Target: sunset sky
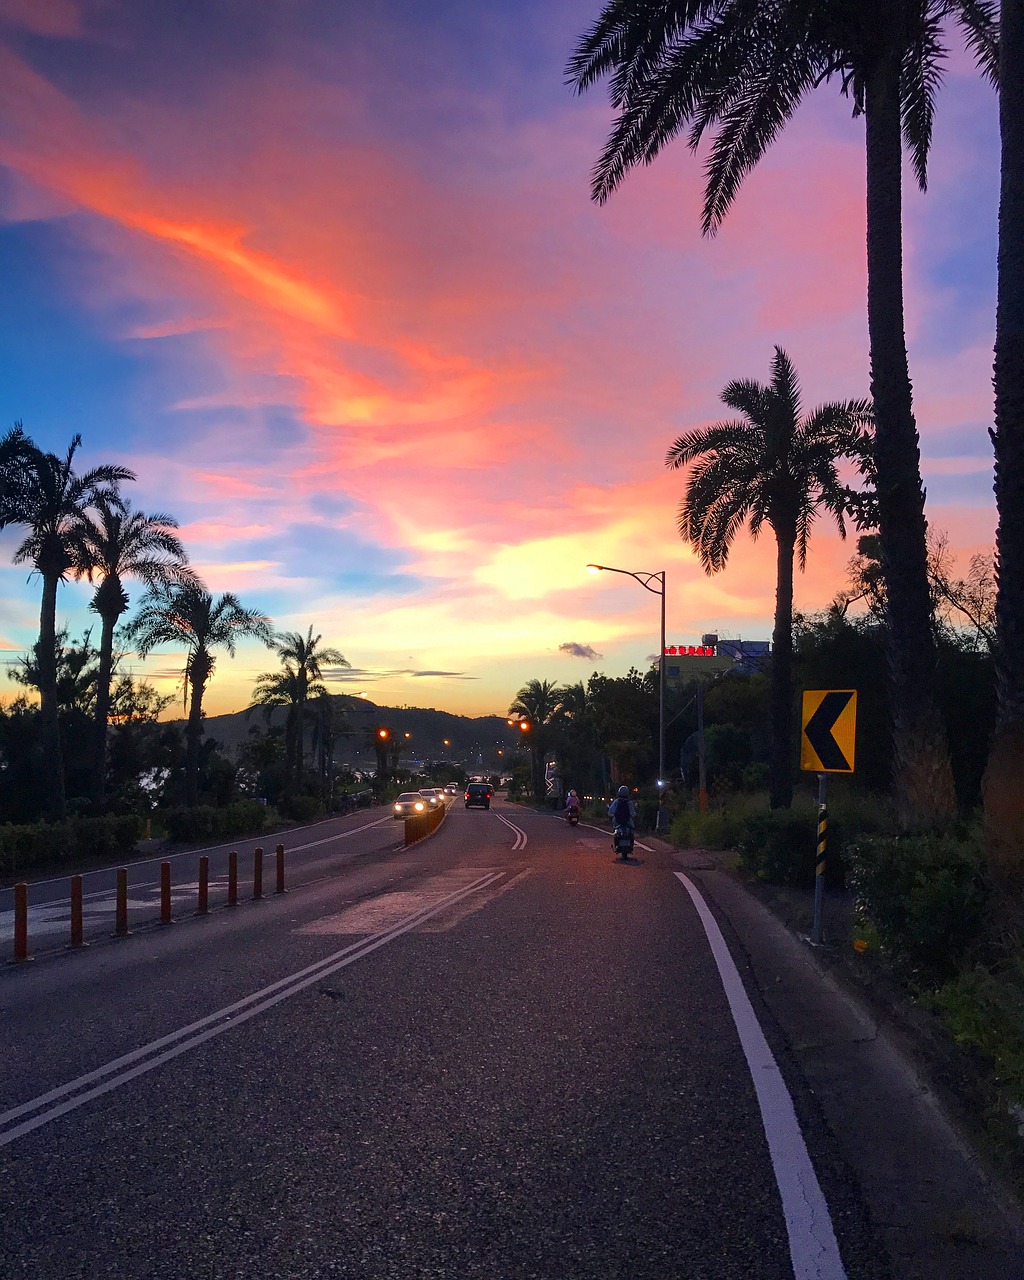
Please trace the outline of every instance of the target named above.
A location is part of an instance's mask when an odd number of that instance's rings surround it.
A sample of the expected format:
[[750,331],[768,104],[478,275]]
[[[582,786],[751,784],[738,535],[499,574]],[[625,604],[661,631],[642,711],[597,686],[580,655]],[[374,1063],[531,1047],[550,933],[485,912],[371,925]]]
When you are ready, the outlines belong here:
[[[194,564],[214,592],[229,590],[288,630],[316,629],[353,664],[331,687],[393,705],[431,706],[469,714],[501,712],[530,676],[565,682],[645,664],[658,649],[658,600],[624,577],[586,575],[587,561],[666,574],[669,643],[697,643],[704,632],[757,640],[770,636],[775,564],[771,537],[738,543],[725,572],[708,579],[675,532],[683,477],[664,468],[665,451],[679,433],[727,415],[719,392],[735,376],[767,380],[774,344],[785,347],[801,375],[806,405],[867,394],[863,125],[834,85],[821,88],[745,186],[718,236],[701,239],[702,162],[679,141],[599,208],[589,200],[589,175],[612,118],[603,86],[578,99],[564,86],[564,66],[578,36],[599,13],[599,0],[195,0],[0,0],[0,430],[20,419],[37,444],[61,454],[79,431],[81,468],[119,461],[139,475],[126,491],[136,507],[175,515]],[[940,95],[927,196],[907,184],[906,212],[908,334],[931,526],[946,531],[961,563],[993,541],[990,441],[998,153],[996,99],[951,34],[948,76]],[[36,640],[40,583],[10,561],[20,531],[0,533],[0,650],[12,661]],[[842,585],[851,548],[822,523],[796,588],[798,610],[823,608]],[[205,703],[210,714],[247,706],[254,676],[275,664],[265,648],[221,657]],[[67,584],[58,595],[58,616],[78,635],[91,621],[88,585]],[[134,666],[170,693],[178,686],[182,655],[165,650]]]

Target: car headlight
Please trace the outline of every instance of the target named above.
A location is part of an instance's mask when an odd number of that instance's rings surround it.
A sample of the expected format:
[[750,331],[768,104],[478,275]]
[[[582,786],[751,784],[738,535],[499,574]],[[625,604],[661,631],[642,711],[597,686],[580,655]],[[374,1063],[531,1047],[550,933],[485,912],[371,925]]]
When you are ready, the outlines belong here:
[[423,811],[424,807],[423,802],[418,802],[414,805],[415,811],[419,812]]
[[401,810],[402,806],[396,803],[394,806],[394,809],[396,813],[401,812]]

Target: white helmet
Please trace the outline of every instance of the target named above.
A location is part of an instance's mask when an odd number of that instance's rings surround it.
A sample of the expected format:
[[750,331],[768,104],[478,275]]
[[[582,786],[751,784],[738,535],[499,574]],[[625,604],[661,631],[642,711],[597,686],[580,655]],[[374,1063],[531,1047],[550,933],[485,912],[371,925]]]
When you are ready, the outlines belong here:
[[620,797],[624,797],[628,798],[629,792],[628,787],[624,785],[619,787],[617,795]]

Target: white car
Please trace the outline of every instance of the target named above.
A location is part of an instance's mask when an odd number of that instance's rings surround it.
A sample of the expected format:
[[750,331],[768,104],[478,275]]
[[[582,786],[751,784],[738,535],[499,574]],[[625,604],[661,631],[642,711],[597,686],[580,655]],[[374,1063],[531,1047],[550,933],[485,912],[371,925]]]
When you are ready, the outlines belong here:
[[438,788],[428,788],[420,790],[419,794],[427,800],[429,807],[435,809],[444,806],[444,791]]
[[427,812],[429,805],[427,799],[419,792],[400,793],[393,806],[393,810],[395,818],[402,818]]

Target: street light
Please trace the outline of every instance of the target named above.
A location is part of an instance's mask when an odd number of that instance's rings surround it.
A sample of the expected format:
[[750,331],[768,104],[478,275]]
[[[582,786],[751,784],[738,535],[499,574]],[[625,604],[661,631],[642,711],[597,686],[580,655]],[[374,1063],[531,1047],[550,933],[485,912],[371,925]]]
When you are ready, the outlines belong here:
[[659,743],[658,788],[663,789],[665,785],[664,777],[665,729],[665,659],[666,637],[666,575],[664,570],[652,573],[639,571],[635,572],[598,564],[587,564],[587,571],[595,574],[604,571],[620,573],[631,577],[647,590],[661,596],[661,641],[659,659]]

